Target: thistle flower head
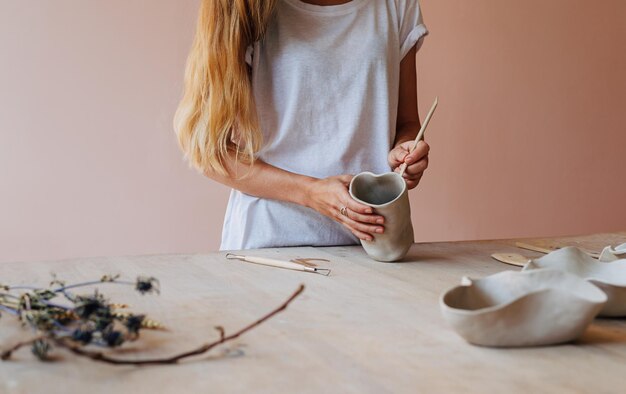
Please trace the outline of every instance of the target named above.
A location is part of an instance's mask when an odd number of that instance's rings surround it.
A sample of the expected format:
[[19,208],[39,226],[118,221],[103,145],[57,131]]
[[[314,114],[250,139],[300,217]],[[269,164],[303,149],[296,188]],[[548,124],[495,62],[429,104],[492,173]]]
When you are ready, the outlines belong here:
[[142,294],[145,294],[154,292],[158,294],[160,293],[160,286],[159,282],[156,278],[152,277],[139,276],[136,282],[135,289]]

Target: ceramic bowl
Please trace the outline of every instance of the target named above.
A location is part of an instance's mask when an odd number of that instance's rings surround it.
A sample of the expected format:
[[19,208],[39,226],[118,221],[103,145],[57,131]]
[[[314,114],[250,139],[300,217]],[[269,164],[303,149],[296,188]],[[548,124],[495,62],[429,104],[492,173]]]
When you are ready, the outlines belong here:
[[522,272],[507,271],[476,280],[464,278],[461,285],[451,289],[441,296],[440,305],[444,317],[465,340],[476,345],[496,347],[544,346],[568,342],[578,338],[585,330],[606,302],[607,296],[599,288],[572,274],[554,269],[542,269]]
[[406,182],[398,173],[388,173],[377,175],[370,172],[363,172],[353,177],[350,184],[349,191],[352,198],[358,202],[372,207],[375,213],[382,215],[385,219],[385,230],[383,234],[372,234],[374,241],[360,241],[367,254],[372,258],[379,261],[387,262],[400,260],[406,255],[414,240],[414,235],[411,220],[410,207]]
[[591,257],[576,247],[566,247],[550,253],[538,259],[532,260],[525,265],[523,270],[528,271],[541,268],[549,268],[562,270],[570,273],[589,281],[603,290],[608,295],[608,301],[600,313],[600,316],[613,317],[621,317],[626,316],[626,259],[611,261],[613,262],[601,262]]

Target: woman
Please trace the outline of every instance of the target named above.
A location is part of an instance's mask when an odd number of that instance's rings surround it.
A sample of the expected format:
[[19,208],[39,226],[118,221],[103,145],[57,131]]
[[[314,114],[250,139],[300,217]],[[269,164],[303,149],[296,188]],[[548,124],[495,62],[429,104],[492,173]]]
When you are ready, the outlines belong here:
[[405,176],[409,189],[417,186],[428,163],[428,145],[422,141],[413,153],[407,154],[420,126],[417,105],[415,57],[426,31],[417,0],[203,0],[195,39],[186,70],[184,96],[175,117],[175,126],[181,148],[192,165],[208,177],[232,188],[223,228],[221,250],[309,245],[318,246],[355,244],[359,239],[372,240],[374,234],[384,232],[384,218],[350,197],[348,187],[353,174],[365,171],[380,173],[397,170],[404,161],[408,164]]

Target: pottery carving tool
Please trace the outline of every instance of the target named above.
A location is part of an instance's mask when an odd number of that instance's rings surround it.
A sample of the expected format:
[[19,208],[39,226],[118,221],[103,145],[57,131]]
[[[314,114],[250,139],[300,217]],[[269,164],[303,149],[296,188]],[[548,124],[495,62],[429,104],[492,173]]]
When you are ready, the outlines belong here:
[[[547,248],[543,247],[529,244],[521,242],[516,242],[515,245],[519,248],[537,252],[547,254],[559,249],[561,248],[557,247]],[[600,253],[581,248],[580,249],[582,250],[588,255],[596,259],[600,257]]]
[[326,276],[329,276],[331,270],[322,268],[312,267],[308,261],[315,260],[317,259],[300,259],[300,261],[304,260],[308,264],[304,265],[305,264],[289,261],[285,261],[263,257],[251,256],[237,255],[230,253],[226,254],[226,258],[230,260],[238,260],[255,264],[268,266],[299,271],[314,273]]
[[[418,142],[423,139],[424,134],[427,127],[431,119],[438,104],[438,96],[434,102],[422,125],[420,130],[414,141],[414,142],[409,152],[409,154],[413,152],[417,146]],[[407,167],[407,163],[403,163],[401,166],[400,176],[404,176],[403,175]]]
[[331,261],[326,259],[312,258],[297,258],[299,259],[294,259],[290,260],[291,262],[314,268],[317,267],[317,264],[311,262],[315,261],[328,262],[330,262]]

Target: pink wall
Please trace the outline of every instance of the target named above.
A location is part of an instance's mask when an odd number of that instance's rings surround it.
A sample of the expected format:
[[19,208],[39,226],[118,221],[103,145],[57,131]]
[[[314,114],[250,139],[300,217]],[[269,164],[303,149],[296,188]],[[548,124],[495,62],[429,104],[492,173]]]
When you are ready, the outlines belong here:
[[626,184],[623,180],[626,167],[626,124],[624,120],[626,105],[626,1],[542,0],[509,1],[495,0],[422,0],[423,9],[431,34],[418,57],[421,114],[425,113],[435,94],[440,96],[440,106],[427,136],[432,148],[431,168],[420,190],[412,196],[417,240],[464,239],[557,235],[626,229]]
[[34,0],[30,1],[0,1],[0,186],[0,261],[62,258],[76,256],[194,251],[206,251],[216,248],[228,190],[220,185],[212,184],[187,168],[176,145],[171,119],[180,95],[182,72],[194,27],[198,1],[146,0]]
[[[167,0],[35,0],[0,1],[0,261],[51,259],[82,256],[177,252],[202,252],[217,249],[228,189],[198,176],[183,163],[171,129],[171,118],[179,97],[182,72],[193,29],[198,0],[178,2]],[[423,113],[437,94],[442,101],[427,135],[432,147],[431,167],[420,189],[411,195],[417,240],[450,240],[593,232],[626,228],[626,184],[618,171],[626,168],[626,131],[620,121],[626,102],[626,2],[615,0],[596,2],[565,0],[511,2],[496,0],[421,0],[431,34],[419,55],[421,108]]]

